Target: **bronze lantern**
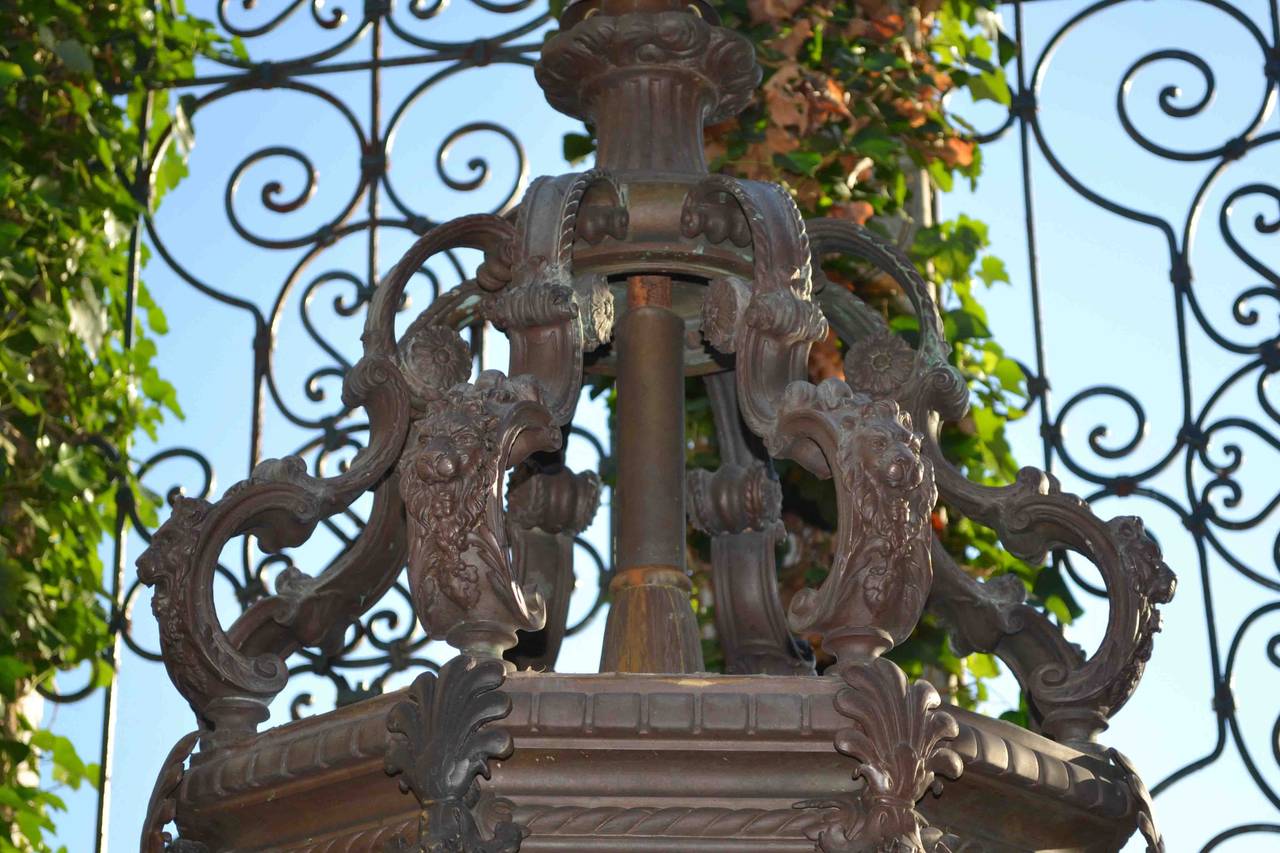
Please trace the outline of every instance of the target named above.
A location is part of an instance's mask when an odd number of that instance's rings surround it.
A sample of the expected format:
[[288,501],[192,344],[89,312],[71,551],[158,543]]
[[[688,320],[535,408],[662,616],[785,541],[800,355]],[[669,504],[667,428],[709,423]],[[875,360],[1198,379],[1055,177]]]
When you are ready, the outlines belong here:
[[[370,443],[339,476],[314,478],[297,457],[263,463],[215,504],[182,498],[138,564],[160,622],[165,664],[200,726],[175,747],[158,780],[143,833],[143,851],[826,851],[950,851],[1117,850],[1137,828],[1160,850],[1145,788],[1125,759],[1096,740],[1136,687],[1175,580],[1137,518],[1100,519],[1045,472],[1027,468],[1007,487],[974,485],[940,454],[938,424],[965,416],[969,389],[951,364],[933,296],[910,262],[882,238],[848,221],[804,221],[782,187],[708,173],[702,128],[743,110],[761,78],[751,43],[719,25],[710,4],[652,0],[586,0],[569,5],[536,70],[550,104],[593,125],[600,141],[595,169],[533,181],[514,218],[467,216],[429,230],[377,288],[363,333],[364,356],[345,378],[344,402],[368,411]],[[287,682],[286,657],[301,647],[331,648],[407,567],[415,613],[428,633],[460,654],[407,689],[259,733],[270,703]],[[572,579],[572,539],[595,515],[600,480],[565,469],[561,450],[587,371],[617,377],[616,532],[609,613],[599,675],[554,673]],[[1019,580],[975,581],[937,544],[928,516],[940,495],[1028,561],[1068,548],[1096,564],[1110,593],[1107,635],[1088,657],[1025,600]],[[943,705],[928,682],[912,682],[882,654],[906,639],[927,609],[943,620],[958,650],[991,652],[1006,662],[1028,696],[1034,730]],[[318,577],[292,570],[226,631],[214,611],[212,584],[219,552],[234,536],[254,535],[265,550],[293,547],[368,491],[374,508],[355,545]],[[828,577],[783,608],[774,579],[781,492],[769,460],[788,459],[836,485],[840,522]],[[914,349],[847,290],[828,284],[817,261],[841,253],[892,276],[912,302],[921,330]],[[711,536],[718,625],[729,673],[705,673],[684,560],[687,520]],[[397,340],[393,322],[408,280],[432,255],[466,246],[485,255],[475,277],[432,302]],[[701,377],[712,402],[722,463],[718,470],[685,472],[683,394],[687,377]],[[471,376],[471,357],[457,330],[484,319],[510,339],[510,368]],[[807,381],[807,351],[831,326],[848,345],[845,380]],[[836,661],[818,676],[796,635],[816,637]]]

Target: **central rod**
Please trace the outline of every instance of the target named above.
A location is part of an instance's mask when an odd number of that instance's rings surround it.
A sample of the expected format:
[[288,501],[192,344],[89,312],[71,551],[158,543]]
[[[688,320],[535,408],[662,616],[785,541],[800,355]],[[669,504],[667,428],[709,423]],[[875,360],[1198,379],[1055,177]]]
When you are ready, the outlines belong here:
[[610,587],[613,601],[607,621],[601,671],[664,673],[699,672],[703,666],[697,627],[690,601],[691,584],[685,571],[684,322],[671,308],[671,278],[645,275],[627,279],[627,307],[617,338],[617,508],[616,573]]
[[664,276],[633,276],[627,282],[628,305],[618,351],[618,421],[617,452],[620,513],[616,563],[621,570],[647,566],[668,566],[683,573],[685,504],[684,491],[684,323],[671,309],[671,279]]

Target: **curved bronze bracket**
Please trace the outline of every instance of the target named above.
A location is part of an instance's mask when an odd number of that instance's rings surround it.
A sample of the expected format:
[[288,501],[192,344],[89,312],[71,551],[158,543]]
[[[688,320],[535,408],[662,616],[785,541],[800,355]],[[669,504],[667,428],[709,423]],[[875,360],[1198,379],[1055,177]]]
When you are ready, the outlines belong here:
[[512,557],[520,584],[539,593],[546,603],[546,621],[541,631],[524,633],[506,657],[522,669],[553,670],[565,632],[570,600],[574,585],[574,538],[589,526],[599,507],[601,483],[596,472],[573,473],[558,460],[559,468],[546,472],[528,462],[513,472],[508,488],[507,530],[512,546]]
[[739,404],[746,425],[763,439],[771,457],[793,459],[817,476],[835,480],[839,515],[837,548],[832,567],[820,590],[804,590],[793,599],[788,617],[793,630],[820,635],[823,648],[837,656],[836,670],[872,659],[908,637],[920,617],[931,583],[929,514],[936,499],[929,462],[921,457],[920,436],[912,431],[910,418],[890,400],[876,400],[835,379],[814,386],[805,379],[809,344],[826,334],[826,320],[811,299],[811,253],[803,222],[790,196],[778,186],[713,175],[699,184],[687,197],[682,219],[685,235],[730,240],[743,233],[750,236],[755,272],[752,284],[728,278],[713,282],[704,307],[704,329],[710,342],[735,353]]
[[1034,468],[1024,468],[1010,486],[992,487],[973,483],[944,458],[938,441],[939,419],[955,420],[967,413],[968,395],[961,375],[946,361],[949,351],[928,285],[898,249],[862,227],[843,221],[822,220],[809,223],[815,258],[834,252],[856,256],[889,273],[908,295],[920,318],[921,346],[916,352],[884,328],[869,334],[851,293],[832,287],[822,293],[830,316],[849,347],[845,360],[847,378],[856,389],[878,398],[896,400],[912,412],[916,423],[927,425],[924,453],[932,462],[940,496],[956,511],[992,528],[1013,555],[1030,562],[1042,562],[1052,550],[1064,548],[1078,552],[1098,566],[1110,598],[1108,629],[1097,651],[1086,659],[1044,615],[1024,603],[1025,593],[1017,579],[995,579],[984,584],[970,577],[933,543],[935,582],[929,605],[948,625],[959,650],[993,652],[1008,664],[1026,691],[1040,728],[1055,740],[1089,743],[1133,692],[1151,650],[1152,635],[1160,628],[1156,605],[1171,600],[1176,580],[1137,518],[1125,516],[1102,522],[1080,498],[1063,492],[1053,476]]
[[[594,350],[611,339],[614,309],[612,296],[602,275],[573,273],[573,245],[578,239],[596,243],[608,236],[620,239],[626,236],[628,222],[625,195],[616,180],[602,169],[534,181],[518,211],[519,251],[512,287],[488,301],[485,316],[508,335],[511,350],[509,376],[535,376],[544,391],[544,398],[558,426],[570,422],[581,388],[583,353]],[[606,195],[606,204],[584,204],[592,190]]]
[[[155,589],[153,600],[165,662],[171,678],[201,720],[205,745],[246,737],[267,717],[267,705],[288,680],[284,658],[301,645],[324,644],[345,629],[346,623],[377,599],[369,594],[390,585],[402,563],[404,550],[400,504],[393,470],[405,444],[413,411],[434,394],[433,385],[455,377],[449,364],[425,376],[415,373],[414,349],[396,346],[393,317],[408,279],[433,255],[452,248],[476,248],[486,255],[477,277],[481,286],[496,291],[509,279],[514,231],[509,223],[495,216],[469,216],[438,226],[414,244],[373,295],[364,332],[365,353],[344,380],[343,403],[367,409],[371,440],[343,473],[331,478],[310,477],[300,457],[259,463],[249,479],[232,487],[217,504],[180,498],[138,562],[140,579]],[[234,536],[256,535],[263,550],[274,551],[304,543],[321,519],[335,515],[371,488],[375,490],[374,509],[358,543],[316,579],[289,572],[282,579],[279,594],[255,605],[228,632],[222,629],[213,601],[213,580],[220,551]],[[450,300],[441,300],[436,310],[450,307]]]
[[687,478],[688,512],[691,524],[711,536],[712,583],[717,633],[728,673],[795,675],[814,673],[813,658],[806,645],[793,639],[778,594],[774,546],[785,533],[780,520],[781,489],[768,458],[756,441],[750,441],[738,411],[735,376],[730,372],[708,375],[704,380],[711,402],[721,465],[714,473],[703,470],[690,471]]

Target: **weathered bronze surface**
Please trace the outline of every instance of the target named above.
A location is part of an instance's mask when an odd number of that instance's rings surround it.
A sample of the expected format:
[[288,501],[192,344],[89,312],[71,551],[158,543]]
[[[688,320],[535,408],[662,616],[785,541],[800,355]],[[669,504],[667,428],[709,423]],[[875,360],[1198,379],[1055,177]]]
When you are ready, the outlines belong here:
[[[794,808],[795,803],[846,797],[856,810],[866,789],[850,779],[862,764],[878,764],[877,756],[832,747],[850,742],[844,732],[868,724],[894,733],[924,706],[900,701],[894,683],[886,693],[864,694],[839,680],[813,677],[585,675],[519,673],[507,676],[499,690],[511,700],[511,712],[495,723],[515,741],[509,758],[488,761],[491,773],[474,810],[486,830],[509,814],[530,831],[520,850],[813,851],[818,830],[841,816],[841,810],[823,806]],[[215,839],[215,849],[316,851],[377,849],[372,842],[417,827],[419,805],[384,773],[387,713],[406,698],[398,692],[279,728],[197,762],[185,778],[178,810],[184,836]],[[1104,758],[1073,750],[1001,721],[946,707],[958,733],[941,742],[964,766],[957,780],[946,779],[941,797],[925,794],[918,808],[929,822],[986,850],[1113,849],[1133,830],[1135,805],[1124,775]],[[899,737],[871,731],[872,748],[891,750]],[[950,733],[944,725],[920,730],[926,736]]]
[[[750,43],[717,25],[710,6],[659,0],[593,0],[570,5],[536,72],[553,106],[594,122],[600,143],[596,169],[533,182],[515,218],[469,216],[430,230],[376,289],[363,335],[364,355],[345,380],[344,399],[369,411],[370,443],[338,477],[312,478],[297,458],[265,462],[217,503],[181,501],[139,562],[154,599],[167,669],[197,716],[198,731],[176,746],[156,785],[143,850],[433,851],[943,851],[1116,850],[1137,827],[1160,849],[1145,790],[1130,764],[1095,739],[1135,688],[1175,580],[1137,518],[1102,521],[1045,473],[1027,468],[1006,488],[973,485],[940,454],[938,424],[965,416],[969,390],[949,359],[937,307],[909,260],[879,237],[849,222],[804,222],[782,187],[706,174],[702,126],[742,109],[760,78]],[[415,614],[427,632],[462,654],[406,691],[261,733],[256,730],[288,677],[284,659],[300,647],[331,648],[407,566]],[[573,580],[572,537],[588,525],[599,503],[600,480],[564,469],[562,447],[589,366],[618,375],[615,571],[600,676],[552,675]],[[1088,658],[1025,601],[1019,581],[976,582],[938,546],[928,519],[939,493],[1028,561],[1068,548],[1096,563],[1111,595],[1107,635]],[[960,650],[989,650],[1007,663],[1027,694],[1034,732],[948,707],[881,655],[910,636],[927,606],[948,625]],[[374,494],[369,522],[344,558],[315,578],[296,570],[226,631],[216,617],[212,587],[219,552],[235,536],[252,534],[266,551],[295,546],[366,492]],[[836,485],[840,523],[830,571],[820,587],[799,592],[784,613],[774,578],[780,494],[770,460],[788,459]],[[816,262],[831,253],[869,261],[901,284],[921,323],[915,350],[847,291],[827,284]],[[718,629],[730,675],[706,675],[684,567],[686,520],[711,536]],[[476,278],[436,299],[397,340],[393,321],[409,278],[434,254],[464,246],[484,253]],[[688,373],[706,374],[723,462],[718,471],[684,471],[684,380]],[[456,325],[479,316],[505,332],[512,343],[509,370],[476,376]],[[848,346],[845,381],[808,382],[807,351],[832,326]],[[814,675],[809,638],[837,659],[821,677]]]

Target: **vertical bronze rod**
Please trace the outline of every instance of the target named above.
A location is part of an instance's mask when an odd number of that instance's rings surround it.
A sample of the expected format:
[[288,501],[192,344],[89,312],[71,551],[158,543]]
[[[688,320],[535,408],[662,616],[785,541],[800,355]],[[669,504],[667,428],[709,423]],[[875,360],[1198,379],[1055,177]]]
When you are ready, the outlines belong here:
[[671,279],[663,276],[634,276],[628,280],[628,308],[618,333],[618,402],[616,444],[618,480],[614,499],[618,506],[616,552],[617,573],[611,585],[613,600],[606,626],[601,671],[661,673],[698,672],[703,666],[699,636],[690,601],[690,582],[685,572],[684,413],[684,323],[671,309]]

